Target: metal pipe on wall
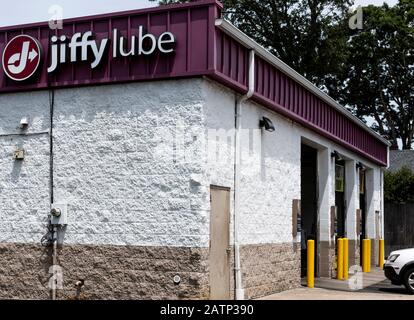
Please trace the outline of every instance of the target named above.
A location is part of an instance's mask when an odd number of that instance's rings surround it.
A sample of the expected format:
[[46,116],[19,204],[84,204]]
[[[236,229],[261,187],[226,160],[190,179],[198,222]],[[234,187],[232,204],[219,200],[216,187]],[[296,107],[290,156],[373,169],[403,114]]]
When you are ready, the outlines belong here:
[[[49,181],[50,203],[53,204],[54,202],[54,189],[53,191],[54,183],[53,175],[54,173],[54,161],[53,157],[54,153],[53,136],[53,125],[55,97],[55,93],[52,88],[49,92],[50,124],[49,122],[50,127],[49,142],[50,151],[49,168]],[[52,265],[53,271],[52,278],[54,282],[51,289],[51,299],[56,301],[57,295],[57,287],[55,269],[57,265],[57,256],[58,230],[57,226],[53,226],[52,241]]]
[[244,300],[244,291],[242,281],[240,251],[239,233],[240,195],[239,189],[240,191],[241,173],[240,169],[241,151],[241,134],[242,126],[241,122],[242,112],[242,106],[244,102],[252,97],[254,93],[255,73],[254,71],[255,67],[255,51],[251,50],[249,54],[249,65],[248,88],[248,92],[243,96],[236,100],[235,121],[235,150],[234,173],[234,241],[235,263],[235,294],[236,300]]
[[51,290],[51,296],[52,300],[56,300],[57,296],[56,294],[57,292],[57,283],[58,279],[55,273],[56,272],[54,268],[58,265],[57,258],[57,241],[58,243],[57,234],[57,226],[53,226],[53,235],[52,254],[52,264],[53,272],[52,276],[53,282]]

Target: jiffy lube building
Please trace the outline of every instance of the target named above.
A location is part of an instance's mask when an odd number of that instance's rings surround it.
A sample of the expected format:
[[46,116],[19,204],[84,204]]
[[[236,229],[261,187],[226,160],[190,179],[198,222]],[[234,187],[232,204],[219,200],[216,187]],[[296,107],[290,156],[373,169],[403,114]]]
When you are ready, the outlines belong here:
[[184,4],[65,20],[62,29],[51,30],[47,23],[0,28],[0,243],[0,298],[85,299],[250,299],[300,286],[301,277],[307,273],[306,240],[315,239],[315,272],[318,277],[336,277],[336,240],[345,237],[349,239],[349,266],[360,266],[361,239],[372,239],[371,256],[373,266],[378,262],[378,241],[383,235],[383,170],[387,165],[388,143],[328,96],[221,17],[222,6],[218,1],[207,0]]

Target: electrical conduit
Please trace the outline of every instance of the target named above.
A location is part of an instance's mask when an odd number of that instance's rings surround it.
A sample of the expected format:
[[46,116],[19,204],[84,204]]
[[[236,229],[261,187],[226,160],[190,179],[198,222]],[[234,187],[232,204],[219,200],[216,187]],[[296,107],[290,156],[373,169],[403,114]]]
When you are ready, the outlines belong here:
[[241,265],[239,236],[240,204],[240,196],[241,172],[241,134],[242,126],[241,122],[242,114],[242,106],[244,102],[252,97],[254,93],[255,81],[255,51],[250,49],[249,57],[248,92],[244,95],[236,100],[235,121],[235,151],[234,174],[234,231],[235,271],[235,292],[236,300],[244,300],[244,291],[242,283]]

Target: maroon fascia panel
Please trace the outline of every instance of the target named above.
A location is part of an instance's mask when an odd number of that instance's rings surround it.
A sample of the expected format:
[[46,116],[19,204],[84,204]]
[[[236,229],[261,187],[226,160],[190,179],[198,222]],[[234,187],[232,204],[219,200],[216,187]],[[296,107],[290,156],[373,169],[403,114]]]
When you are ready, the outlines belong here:
[[[65,20],[63,30],[54,31],[50,30],[47,23],[40,23],[20,26],[0,28],[0,54],[8,41],[19,34],[26,34],[37,38],[43,46],[44,60],[41,71],[35,77],[24,83],[18,83],[9,79],[0,70],[0,93],[9,92],[126,82],[133,81],[187,77],[208,76],[241,93],[247,92],[247,79],[249,50],[236,40],[215,27],[215,20],[221,17],[222,4],[215,0],[205,0],[184,4],[174,5]],[[275,67],[260,57],[256,57],[255,93],[253,99],[275,111],[352,150],[379,165],[387,166],[387,145]],[[117,28],[121,35],[130,39],[130,35],[136,35],[141,24],[147,32],[158,36],[166,31],[172,32],[176,38],[175,53],[169,54],[157,53],[149,57],[112,58],[112,54],[107,54],[107,61],[92,70],[89,62],[68,63],[60,66],[56,72],[48,75],[47,70],[49,62],[49,38],[54,35],[63,35],[70,36],[77,32],[93,31],[98,42],[104,38],[112,38],[112,29]],[[108,52],[112,52],[111,45]]]
[[[255,91],[253,99],[283,115],[356,152],[381,166],[386,166],[388,160],[386,144],[365,130],[342,113],[331,106],[265,60],[256,56],[255,75]],[[243,46],[239,42],[220,30],[216,30],[216,69],[214,77],[232,88],[241,92],[247,92],[247,82],[249,49]]]
[[[0,71],[0,92],[6,92],[37,89],[98,84],[190,76],[202,76],[214,71],[214,38],[215,28],[214,23],[220,8],[214,1],[209,0],[193,3],[161,7],[65,20],[63,30],[50,30],[47,23],[40,23],[20,26],[0,28],[0,53],[2,53],[7,42],[19,34],[26,34],[38,39],[42,45],[43,49],[44,60],[41,72],[35,77],[24,83],[17,83],[7,78],[4,73]],[[139,56],[124,58],[120,57],[112,58],[112,43],[108,51],[107,61],[102,63],[96,69],[91,69],[90,62],[84,62],[68,63],[59,67],[54,73],[48,75],[47,70],[50,59],[49,39],[54,35],[60,36],[65,35],[70,37],[77,32],[93,31],[98,44],[102,38],[112,39],[112,33],[114,29],[129,40],[132,35],[138,36],[138,26],[143,26],[146,32],[158,36],[167,31],[172,32],[177,39],[173,54],[165,54],[158,52],[150,56]]]

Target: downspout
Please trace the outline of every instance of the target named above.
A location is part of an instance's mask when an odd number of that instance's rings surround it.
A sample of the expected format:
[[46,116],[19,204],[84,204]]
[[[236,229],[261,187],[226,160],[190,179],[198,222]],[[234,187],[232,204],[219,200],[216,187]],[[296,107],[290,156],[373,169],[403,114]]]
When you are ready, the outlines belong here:
[[[52,89],[50,89],[49,94],[50,121],[50,128],[49,139],[50,152],[49,173],[49,177],[50,181],[49,185],[50,195],[50,204],[54,203],[54,167],[54,157],[53,159],[54,151],[53,134],[55,98],[55,91]],[[50,226],[52,231],[52,268],[53,272],[52,276],[53,282],[54,280],[51,290],[51,299],[56,301],[57,297],[57,281],[55,272],[55,268],[58,264],[58,252],[57,248],[58,244],[58,230],[57,226]],[[49,225],[51,222],[49,220]],[[47,85],[50,86],[50,84]]]
[[57,226],[53,226],[52,243],[52,267],[53,272],[52,277],[54,282],[53,282],[51,290],[51,299],[56,301],[57,297],[57,281],[55,271],[54,267],[55,268],[56,267],[58,263],[57,258],[58,232]]
[[240,193],[241,172],[240,167],[241,161],[241,133],[242,127],[241,123],[242,111],[242,106],[244,102],[252,97],[254,93],[255,81],[255,51],[250,49],[249,58],[248,81],[248,92],[239,98],[236,98],[235,115],[235,150],[234,173],[234,250],[235,268],[234,266],[235,274],[235,294],[236,300],[244,300],[244,291],[242,281],[239,235]]

